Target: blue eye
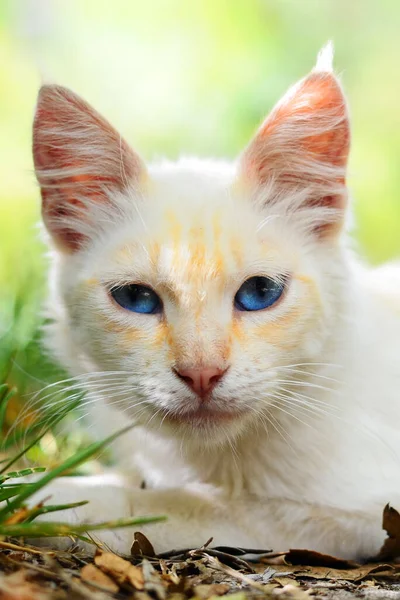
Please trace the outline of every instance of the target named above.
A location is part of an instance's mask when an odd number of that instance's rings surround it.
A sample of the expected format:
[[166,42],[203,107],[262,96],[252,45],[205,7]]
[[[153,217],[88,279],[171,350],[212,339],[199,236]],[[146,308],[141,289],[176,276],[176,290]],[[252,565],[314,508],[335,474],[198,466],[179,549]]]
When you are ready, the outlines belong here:
[[161,300],[155,292],[150,288],[146,286],[137,284],[129,284],[111,289],[110,293],[114,300],[123,308],[133,312],[145,314],[153,314],[161,312],[162,308]]
[[245,311],[258,311],[269,307],[276,303],[281,296],[285,288],[284,283],[266,277],[256,276],[250,278],[242,284],[235,296],[235,306],[238,310]]

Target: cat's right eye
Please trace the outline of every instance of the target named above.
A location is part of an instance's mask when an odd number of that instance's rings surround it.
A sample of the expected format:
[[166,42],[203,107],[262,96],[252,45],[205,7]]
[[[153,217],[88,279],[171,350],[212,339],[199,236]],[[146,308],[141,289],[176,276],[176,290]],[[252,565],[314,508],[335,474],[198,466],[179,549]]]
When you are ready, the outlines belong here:
[[150,287],[138,284],[130,284],[112,288],[110,291],[112,298],[123,308],[130,311],[142,314],[156,314],[162,312],[162,303],[159,297]]

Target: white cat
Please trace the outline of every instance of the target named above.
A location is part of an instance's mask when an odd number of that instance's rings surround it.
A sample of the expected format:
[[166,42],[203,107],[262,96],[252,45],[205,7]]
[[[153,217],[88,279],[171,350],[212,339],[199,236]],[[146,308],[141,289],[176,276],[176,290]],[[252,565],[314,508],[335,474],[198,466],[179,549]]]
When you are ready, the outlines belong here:
[[[100,520],[137,515],[168,515],[168,521],[143,528],[158,550],[202,545],[212,535],[215,543],[280,550],[299,546],[347,557],[365,557],[378,551],[386,534],[381,529],[382,507],[388,502],[400,508],[400,268],[367,269],[353,256],[343,227],[348,199],[345,177],[349,146],[349,120],[343,92],[331,69],[332,53],[329,45],[320,55],[315,69],[283,97],[235,164],[192,159],[146,166],[104,119],[70,90],[50,84],[40,90],[34,126],[34,160],[43,200],[43,218],[52,241],[53,266],[49,307],[54,322],[48,339],[53,352],[87,390],[87,411],[100,436],[134,420],[140,426],[121,439],[115,455],[119,474],[60,480],[53,485],[54,500],[90,499],[91,503],[64,518]],[[129,552],[133,531],[120,530],[99,536],[118,551]]]

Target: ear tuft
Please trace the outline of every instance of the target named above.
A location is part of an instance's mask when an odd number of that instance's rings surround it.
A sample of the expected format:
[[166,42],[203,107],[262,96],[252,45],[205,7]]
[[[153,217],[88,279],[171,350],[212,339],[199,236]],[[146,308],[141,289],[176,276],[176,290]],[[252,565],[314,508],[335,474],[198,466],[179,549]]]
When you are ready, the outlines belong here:
[[59,248],[66,251],[75,251],[87,242],[91,231],[97,229],[93,213],[105,206],[110,207],[117,193],[123,192],[138,182],[144,168],[140,159],[109,123],[82,99],[66,88],[56,85],[43,85],[39,92],[33,127],[33,154],[36,175],[41,188],[43,221]]
[[316,64],[313,70],[315,72],[328,72],[332,74],[333,70],[334,48],[333,43],[331,40],[319,51]]

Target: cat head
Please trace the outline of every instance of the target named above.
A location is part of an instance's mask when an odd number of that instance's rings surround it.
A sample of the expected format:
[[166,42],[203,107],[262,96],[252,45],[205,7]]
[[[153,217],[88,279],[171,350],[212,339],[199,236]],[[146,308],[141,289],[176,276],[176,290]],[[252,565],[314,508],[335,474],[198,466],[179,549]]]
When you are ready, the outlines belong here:
[[206,443],[222,442],[266,421],[279,404],[299,401],[289,395],[321,359],[336,326],[346,279],[341,240],[347,197],[345,178],[349,144],[349,125],[345,100],[340,85],[331,70],[330,47],[322,52],[314,70],[287,93],[268,116],[235,164],[189,159],[147,166],[106,120],[71,91],[51,84],[40,89],[34,125],[33,150],[36,173],[41,189],[43,218],[53,249],[55,269],[51,302],[55,318],[53,346],[75,374],[86,373],[91,386],[95,385],[98,395],[141,423]]

